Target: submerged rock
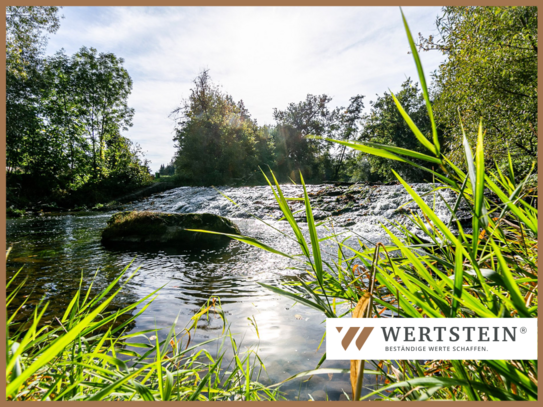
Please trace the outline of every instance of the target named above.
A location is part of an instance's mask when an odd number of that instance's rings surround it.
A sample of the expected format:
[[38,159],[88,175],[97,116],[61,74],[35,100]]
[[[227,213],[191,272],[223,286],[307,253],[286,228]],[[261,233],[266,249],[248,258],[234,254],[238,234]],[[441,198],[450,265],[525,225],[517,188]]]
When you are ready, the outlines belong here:
[[127,211],[114,214],[108,222],[102,233],[102,244],[107,247],[123,247],[144,248],[163,247],[184,249],[214,248],[228,245],[231,239],[225,236],[205,233],[193,232],[185,229],[199,229],[231,234],[240,234],[238,227],[228,219],[217,215],[204,213],[198,214],[191,213],[187,214],[179,214],[145,211],[141,212],[135,211]]

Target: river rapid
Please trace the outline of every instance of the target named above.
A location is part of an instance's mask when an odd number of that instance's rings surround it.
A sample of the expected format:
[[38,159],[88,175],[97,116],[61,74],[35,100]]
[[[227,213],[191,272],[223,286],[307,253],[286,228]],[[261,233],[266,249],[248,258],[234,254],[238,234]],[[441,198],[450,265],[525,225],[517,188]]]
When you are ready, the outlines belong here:
[[[51,302],[51,318],[65,308],[77,289],[81,278],[85,289],[94,277],[96,289],[103,288],[117,277],[119,272],[131,262],[130,270],[140,269],[128,283],[115,305],[122,306],[140,299],[162,286],[159,296],[137,321],[132,331],[160,328],[159,337],[164,337],[176,319],[179,332],[210,297],[219,297],[229,323],[241,350],[256,349],[267,369],[261,378],[264,383],[277,383],[296,373],[314,368],[324,353],[325,342],[319,347],[325,328],[323,315],[263,288],[258,282],[276,286],[296,278],[299,273],[286,258],[234,241],[223,249],[186,252],[172,249],[156,251],[106,250],[100,243],[101,232],[113,212],[82,212],[78,213],[46,213],[41,216],[7,220],[7,245],[13,247],[7,265],[8,278],[22,267],[20,279],[29,276],[29,281],[22,295],[30,295],[31,299],[22,312],[28,317],[41,297]],[[292,236],[288,222],[278,220],[282,217],[269,186],[229,188],[180,187],[123,205],[125,210],[146,210],[181,213],[212,213],[230,218],[238,225],[242,233],[260,240],[278,250],[292,254],[299,253],[295,244],[278,231]],[[400,207],[411,200],[402,185],[348,186],[307,185],[316,217],[323,225],[318,228],[319,238],[331,233],[343,233],[342,238],[352,236],[347,242],[357,248],[357,238],[370,245],[388,240],[380,224],[406,220]],[[296,380],[283,387],[287,398],[293,400],[323,399],[325,392],[330,400],[344,399],[343,391],[351,393],[348,374],[315,375],[308,381]],[[414,184],[413,188],[430,204],[441,219],[448,220],[449,212],[443,200],[454,206],[454,196],[450,191],[440,190],[442,198],[432,193],[433,186],[429,184]],[[222,320],[213,317],[199,324],[193,343],[219,337],[222,331]],[[303,202],[290,200],[292,211],[306,233]],[[283,185],[283,193],[289,197],[300,197],[303,191],[300,185]],[[324,257],[333,258],[338,251],[332,239],[323,246]],[[349,361],[326,361],[322,366],[349,369]],[[212,353],[217,351],[218,341],[205,346]],[[364,383],[369,386],[376,381],[370,375]],[[248,318],[254,319],[258,327],[258,333]],[[410,203],[406,208],[416,209],[416,204]],[[251,214],[265,221],[268,225],[254,218]],[[225,198],[224,194],[238,205]]]

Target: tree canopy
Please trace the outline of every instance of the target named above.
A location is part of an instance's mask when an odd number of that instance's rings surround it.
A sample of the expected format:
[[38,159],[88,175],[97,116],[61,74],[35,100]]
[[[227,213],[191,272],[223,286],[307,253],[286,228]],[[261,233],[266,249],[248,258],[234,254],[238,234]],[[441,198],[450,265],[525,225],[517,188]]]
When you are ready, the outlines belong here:
[[481,118],[486,132],[485,143],[487,159],[504,163],[508,147],[515,160],[515,166],[525,171],[537,155],[537,57],[538,53],[537,32],[537,7],[455,7],[443,7],[443,15],[438,18],[436,24],[440,35],[436,38],[421,38],[421,47],[426,50],[437,49],[443,52],[446,59],[434,76],[435,112],[436,119],[443,125],[447,142],[453,157],[459,163],[462,158],[460,117],[473,146],[479,122]]
[[[377,95],[376,100],[370,103],[371,107],[370,112],[363,115],[361,132],[357,140],[395,146],[419,152],[427,153],[416,138],[400,113],[390,93],[386,92],[381,96]],[[393,169],[410,182],[420,182],[426,179],[427,173],[408,164],[379,157],[360,153],[357,157],[351,168],[353,179],[364,181],[392,181],[396,179],[390,169]],[[431,126],[422,92],[419,86],[408,78],[402,85],[400,91],[394,94],[406,112],[423,134],[431,134]]]
[[190,96],[171,114],[176,123],[174,140],[177,147],[175,162],[178,176],[182,181],[198,185],[218,185],[237,181],[242,182],[255,175],[259,165],[263,166],[271,163],[271,139],[268,133],[262,130],[250,116],[242,101],[236,103],[231,96],[223,91],[213,83],[207,70],[203,70],[195,80]]
[[274,124],[261,126],[252,118],[243,101],[235,102],[231,95],[212,82],[208,70],[203,70],[194,81],[190,94],[171,115],[175,121],[175,140],[177,149],[175,159],[176,176],[180,182],[196,185],[211,185],[260,182],[261,178],[259,169],[271,168],[282,182],[299,181],[299,171],[303,173],[305,179],[311,182],[319,182],[345,176],[343,165],[349,153],[344,151],[331,152],[332,143],[308,137],[312,135],[352,139],[359,133],[363,106],[363,96],[359,95],[352,98],[348,107],[330,108],[331,97],[327,95],[307,95],[306,99],[297,103],[289,103],[285,109],[275,108],[273,112]]
[[32,69],[38,63],[47,43],[47,33],[51,34],[56,32],[60,25],[59,7],[43,6],[8,6],[6,9],[6,54],[7,70],[8,74],[19,76],[26,76],[26,69]]
[[8,186],[18,192],[10,195],[24,196],[31,200],[35,199],[71,202],[83,199],[90,203],[110,194],[118,194],[150,181],[149,169],[141,154],[141,148],[122,135],[132,124],[134,110],[126,104],[132,88],[132,80],[123,65],[124,60],[111,53],[99,53],[96,49],[83,47],[71,57],[62,50],[52,56],[43,56],[47,33],[54,33],[59,27],[58,7],[8,7],[6,87],[6,125]]

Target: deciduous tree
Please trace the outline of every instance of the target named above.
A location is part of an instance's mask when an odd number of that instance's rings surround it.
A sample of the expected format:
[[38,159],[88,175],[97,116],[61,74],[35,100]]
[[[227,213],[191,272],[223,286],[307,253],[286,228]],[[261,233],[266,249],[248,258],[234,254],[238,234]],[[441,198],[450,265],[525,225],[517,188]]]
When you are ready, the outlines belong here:
[[511,149],[517,168],[525,170],[537,155],[537,74],[538,60],[537,7],[527,6],[503,7],[455,7],[443,8],[443,15],[437,19],[438,37],[422,38],[420,44],[423,49],[437,49],[444,53],[446,59],[435,74],[435,117],[444,127],[447,142],[451,150],[451,157],[460,163],[463,156],[460,117],[464,125],[469,140],[474,146],[478,123],[482,118],[485,131],[485,153],[488,160],[506,161],[507,148]]

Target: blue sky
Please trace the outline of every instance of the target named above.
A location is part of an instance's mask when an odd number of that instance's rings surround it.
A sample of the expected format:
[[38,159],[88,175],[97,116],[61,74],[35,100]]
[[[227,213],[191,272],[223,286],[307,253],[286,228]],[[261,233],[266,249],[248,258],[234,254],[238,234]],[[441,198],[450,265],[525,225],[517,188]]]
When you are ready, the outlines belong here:
[[[141,145],[154,171],[171,159],[174,153],[173,122],[168,116],[189,94],[193,80],[202,69],[208,69],[212,79],[237,100],[242,99],[252,115],[261,124],[271,124],[273,107],[284,108],[289,103],[304,100],[307,93],[332,95],[332,106],[346,106],[350,97],[359,94],[366,95],[366,105],[388,89],[397,90],[406,77],[416,78],[416,70],[409,49],[398,7],[64,7],[60,12],[65,16],[57,33],[50,37],[47,51],[50,55],[63,48],[69,54],[75,53],[83,46],[96,48],[100,52],[112,52],[125,60],[124,65],[135,83],[128,104],[135,109],[134,126],[124,135]],[[435,20],[441,9],[437,7],[405,7],[404,11],[414,35],[436,35]],[[420,54],[427,77],[444,58],[436,51]]]

